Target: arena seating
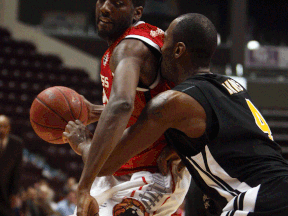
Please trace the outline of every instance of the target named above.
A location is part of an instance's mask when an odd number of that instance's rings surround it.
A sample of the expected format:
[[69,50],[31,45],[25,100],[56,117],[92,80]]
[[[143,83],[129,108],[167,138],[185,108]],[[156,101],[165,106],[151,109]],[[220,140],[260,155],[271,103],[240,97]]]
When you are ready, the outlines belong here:
[[281,146],[283,155],[287,160],[288,158],[288,133],[287,135],[288,127],[288,109],[262,109],[261,112],[262,113],[271,129],[274,140]]
[[[88,74],[82,69],[64,67],[60,57],[52,54],[44,54],[37,52],[37,48],[33,43],[26,41],[18,41],[13,38],[11,32],[4,28],[0,28],[0,98],[1,102],[0,109],[0,113],[11,117],[12,121],[12,132],[24,139],[27,150],[44,158],[50,166],[56,169],[60,169],[68,176],[79,178],[83,167],[82,159],[72,151],[69,145],[55,145],[47,143],[40,139],[34,132],[29,121],[29,109],[35,97],[43,90],[52,86],[66,86],[75,90],[94,103],[100,103],[102,92],[102,86],[89,79]],[[25,161],[24,172],[22,176],[23,185],[28,185],[39,180],[39,178],[43,178],[40,169]]]

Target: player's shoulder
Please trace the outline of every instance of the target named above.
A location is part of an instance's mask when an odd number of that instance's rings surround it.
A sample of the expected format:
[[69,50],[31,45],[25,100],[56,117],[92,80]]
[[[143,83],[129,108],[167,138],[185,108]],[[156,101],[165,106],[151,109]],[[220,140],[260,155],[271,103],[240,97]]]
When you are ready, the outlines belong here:
[[139,40],[146,44],[146,45],[150,46],[154,48],[160,52],[161,47],[163,46],[164,36],[164,32],[162,29],[144,22],[140,21],[128,30],[126,35],[125,35],[124,39],[134,39]]
[[173,90],[167,90],[167,91],[160,93],[149,102],[148,106],[146,106],[148,119],[151,119],[158,122],[162,122],[164,126],[167,125],[176,128],[181,128],[181,122],[190,122],[194,119],[205,119],[205,112],[203,108],[195,99],[188,95],[182,92]]
[[130,34],[137,33],[135,32],[139,33],[146,32],[150,34],[150,36],[155,37],[160,35],[164,35],[164,31],[160,28],[156,26],[152,25],[148,23],[142,22],[144,21],[139,21],[137,24],[132,27],[129,33]]
[[130,39],[126,39],[120,42],[118,45],[114,50],[112,55],[112,59],[116,60],[120,60],[129,57],[141,59],[142,59],[143,62],[146,58],[148,54],[149,55],[151,54],[150,50],[146,45],[146,44],[142,42],[143,41],[137,39],[129,38]]
[[175,114],[185,112],[189,109],[193,108],[193,106],[197,101],[192,97],[180,91],[175,90],[171,89],[173,90],[168,90],[164,92],[160,93],[155,97],[153,99],[151,102],[151,106],[155,109],[159,109],[159,108]]

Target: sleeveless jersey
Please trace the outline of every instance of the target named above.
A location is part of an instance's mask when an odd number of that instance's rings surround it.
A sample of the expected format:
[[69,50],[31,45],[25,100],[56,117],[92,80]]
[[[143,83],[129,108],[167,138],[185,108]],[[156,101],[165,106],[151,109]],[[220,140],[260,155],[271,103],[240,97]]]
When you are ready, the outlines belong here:
[[[103,89],[103,104],[106,105],[109,99],[112,88],[114,74],[112,72],[109,65],[110,61],[113,51],[118,44],[123,40],[129,38],[140,40],[145,43],[145,45],[149,46],[157,50],[161,53],[161,48],[163,44],[164,32],[160,29],[156,27],[141,21],[132,27],[126,30],[123,35],[116,40],[108,49],[105,53],[102,59],[101,66],[101,78]],[[124,175],[135,172],[144,170],[147,171],[154,172],[158,171],[157,164],[156,160],[164,146],[166,145],[165,137],[163,135],[159,140],[154,143],[151,147],[145,150],[132,158],[117,171],[113,175]],[[160,92],[170,89],[171,84],[161,78],[159,73],[157,79],[149,88],[150,89],[137,88],[136,96],[134,106],[134,110],[128,123],[127,128],[134,124],[137,120],[142,110],[145,106],[149,99],[150,99]]]
[[168,142],[172,144],[189,170],[198,186],[208,195],[224,207],[232,198],[238,194],[278,176],[288,175],[288,165],[286,160],[281,156],[280,147],[277,143],[273,141],[273,136],[267,123],[255,105],[245,89],[237,82],[231,78],[221,75],[207,74],[194,76],[172,89],[188,94],[199,102],[206,112],[207,120],[207,128],[205,134],[196,139],[190,138],[180,131],[173,129],[167,130],[165,134]]

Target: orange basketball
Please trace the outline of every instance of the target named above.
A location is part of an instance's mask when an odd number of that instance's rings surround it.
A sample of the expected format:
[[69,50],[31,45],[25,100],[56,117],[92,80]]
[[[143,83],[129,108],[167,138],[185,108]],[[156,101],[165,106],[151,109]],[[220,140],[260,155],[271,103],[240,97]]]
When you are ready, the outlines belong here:
[[73,121],[79,119],[82,123],[86,125],[88,118],[88,110],[86,105],[82,97],[75,91],[69,88],[61,86],[55,86],[46,89],[36,96],[31,106],[30,113],[30,121],[33,128],[37,135],[44,140],[50,143],[57,144],[63,144],[62,135],[68,122],[72,120]]

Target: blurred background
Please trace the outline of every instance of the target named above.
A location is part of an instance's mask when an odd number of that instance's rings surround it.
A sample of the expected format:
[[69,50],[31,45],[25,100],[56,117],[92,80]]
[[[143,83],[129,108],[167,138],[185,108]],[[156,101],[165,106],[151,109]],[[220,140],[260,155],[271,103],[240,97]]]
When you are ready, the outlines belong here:
[[[0,0],[0,114],[4,114],[10,117],[12,121],[12,133],[22,138],[25,144],[23,152],[23,168],[20,180],[22,191],[27,192],[29,187],[38,187],[42,181],[55,191],[54,201],[58,201],[65,197],[64,187],[70,178],[79,179],[83,166],[81,158],[72,151],[69,145],[52,145],[41,140],[34,132],[29,121],[29,109],[36,95],[46,88],[57,85],[62,85],[72,88],[96,104],[101,104],[102,89],[99,77],[100,62],[102,56],[107,48],[107,44],[98,37],[95,27],[95,8],[96,0],[4,0]],[[288,21],[288,1],[284,0],[178,0],[146,0],[146,6],[142,20],[166,30],[170,22],[179,15],[190,12],[203,14],[212,20],[218,31],[218,47],[212,62],[212,72],[232,76],[239,80],[247,89],[270,126],[275,140],[281,145],[284,157],[288,160],[288,35],[287,31]],[[89,129],[94,130],[96,125],[90,125]]]

